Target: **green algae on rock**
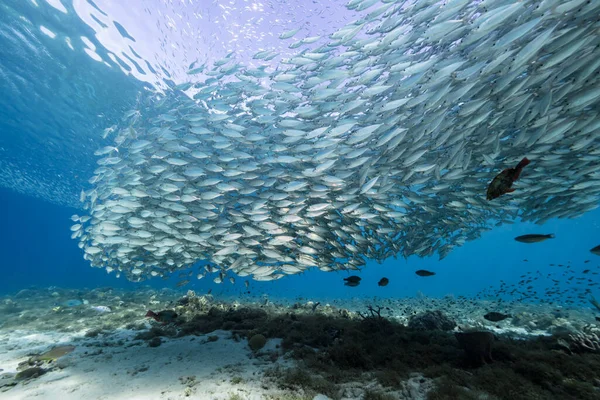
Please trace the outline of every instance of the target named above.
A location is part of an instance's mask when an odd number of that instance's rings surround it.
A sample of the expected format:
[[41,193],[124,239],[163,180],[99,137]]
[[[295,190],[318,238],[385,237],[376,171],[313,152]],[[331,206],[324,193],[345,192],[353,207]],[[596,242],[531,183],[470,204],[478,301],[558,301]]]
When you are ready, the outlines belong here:
[[248,344],[251,349],[255,352],[261,349],[265,346],[267,340],[264,335],[260,334],[255,334],[248,340]]

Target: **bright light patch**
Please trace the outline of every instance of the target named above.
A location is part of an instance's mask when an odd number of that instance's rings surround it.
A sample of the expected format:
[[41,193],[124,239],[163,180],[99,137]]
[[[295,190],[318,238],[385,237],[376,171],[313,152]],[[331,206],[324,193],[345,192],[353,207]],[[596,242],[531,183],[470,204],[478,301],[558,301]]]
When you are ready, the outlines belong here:
[[58,10],[66,14],[67,12],[67,10],[61,2],[60,0],[46,0],[47,3]]
[[53,39],[56,37],[56,34],[47,28],[42,25],[40,28],[41,32]]
[[93,59],[99,62],[101,62],[103,61],[101,57],[95,52],[94,51],[87,48],[85,48],[84,51]]
[[85,45],[93,51],[97,50],[96,49],[96,46],[86,37],[85,36],[81,36],[81,40],[83,41]]
[[109,58],[115,63],[118,64],[116,57],[115,58],[114,54],[110,53],[108,53]]
[[68,37],[66,37],[65,40],[68,46],[71,50],[74,50],[74,48],[71,42],[71,39]]

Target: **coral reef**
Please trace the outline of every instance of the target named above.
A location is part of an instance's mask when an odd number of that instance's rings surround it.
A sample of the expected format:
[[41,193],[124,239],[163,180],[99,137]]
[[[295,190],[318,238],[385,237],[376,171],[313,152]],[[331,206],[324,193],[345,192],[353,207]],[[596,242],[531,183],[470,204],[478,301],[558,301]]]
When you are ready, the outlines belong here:
[[557,345],[562,349],[570,353],[600,353],[600,329],[591,326],[587,326],[583,330],[567,334],[557,338]]
[[467,356],[471,361],[480,364],[484,364],[487,362],[492,362],[492,346],[495,339],[493,333],[484,331],[472,331],[470,332],[456,332],[455,336],[462,348],[464,349]]
[[456,322],[451,320],[440,311],[436,310],[437,311],[428,311],[421,314],[416,315],[410,318],[408,325],[409,328],[417,330],[437,330],[448,331],[453,329],[457,326]]
[[253,352],[255,352],[263,348],[266,344],[267,340],[264,335],[260,334],[255,334],[248,340],[248,344],[250,348]]
[[[259,297],[245,301],[227,301],[189,291],[185,296],[170,290],[156,291],[151,289],[128,292],[105,288],[85,292],[55,288],[51,290],[29,289],[18,297],[4,298],[0,309],[5,327],[33,327],[40,330],[87,331],[86,336],[110,346],[123,346],[122,342],[107,339],[117,329],[132,330],[132,345],[169,346],[169,339],[201,336],[200,345],[231,339],[247,343],[254,352],[247,354],[263,365],[278,365],[274,359],[293,360],[293,367],[273,368],[264,376],[264,383],[282,391],[278,399],[312,399],[319,394],[331,399],[350,398],[511,399],[574,399],[583,400],[600,398],[600,332],[593,322],[589,324],[585,318],[574,318],[578,310],[558,311],[534,307],[528,312],[523,306],[504,308],[516,316],[500,328],[482,318],[489,303],[482,302],[478,311],[465,316],[456,311],[464,305],[453,299],[433,300],[423,299],[411,300],[401,309],[387,301],[378,305],[362,303],[336,305],[300,300],[286,304]],[[67,349],[58,347],[47,354],[27,354],[32,360],[18,373],[24,378],[26,368],[56,369],[55,357]],[[173,323],[163,324],[142,317],[151,309],[173,309],[179,316]],[[15,376],[0,375],[0,388],[15,385]],[[544,325],[554,336],[526,335]],[[230,380],[239,386],[249,378],[235,371]],[[106,305],[114,311],[101,314],[91,309],[91,305]],[[477,329],[453,333],[457,321],[463,329],[467,324]],[[505,327],[522,322],[513,332]],[[43,371],[31,370],[32,378]],[[80,303],[68,301],[75,298],[83,299]],[[53,302],[62,305],[49,307]]]

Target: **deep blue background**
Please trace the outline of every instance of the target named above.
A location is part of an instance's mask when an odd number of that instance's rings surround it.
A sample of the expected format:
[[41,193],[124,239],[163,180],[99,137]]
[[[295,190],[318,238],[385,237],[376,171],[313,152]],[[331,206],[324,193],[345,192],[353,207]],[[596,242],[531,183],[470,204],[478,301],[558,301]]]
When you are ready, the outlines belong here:
[[[600,229],[597,223],[600,211],[595,210],[579,218],[571,220],[552,220],[542,226],[522,223],[502,226],[486,233],[479,239],[454,250],[442,261],[437,261],[437,256],[426,258],[390,259],[381,264],[372,261],[361,271],[327,273],[316,270],[270,282],[257,282],[250,280],[250,295],[242,283],[248,278],[236,277],[235,286],[227,280],[219,285],[213,283],[214,276],[208,275],[200,281],[193,276],[190,284],[179,290],[194,289],[201,294],[212,288],[212,293],[239,296],[259,296],[266,294],[278,297],[331,299],[355,297],[398,297],[415,296],[420,292],[426,295],[440,297],[448,294],[472,296],[487,287],[499,287],[500,280],[515,284],[528,271],[539,271],[561,281],[561,287],[573,286],[561,274],[563,270],[549,264],[571,264],[576,276],[580,276],[583,269],[598,270],[600,258],[588,251],[600,243]],[[158,278],[139,284],[132,283],[123,278],[117,279],[114,274],[109,275],[102,269],[91,268],[78,247],[78,242],[70,238],[71,215],[80,212],[74,209],[59,206],[0,188],[0,252],[2,259],[0,266],[0,293],[12,293],[32,285],[78,288],[107,286],[133,288],[148,285],[157,288],[175,288],[175,284],[182,279],[176,276],[166,281]],[[525,244],[514,241],[514,237],[525,233],[554,233],[557,238],[540,243]],[[359,287],[345,287],[342,279],[352,273],[363,277]],[[436,276],[421,278],[413,272],[419,269],[436,271]],[[550,286],[552,282],[547,279],[532,283],[539,289]],[[388,287],[378,287],[377,283],[382,276],[390,278]],[[599,276],[587,274],[586,278],[597,280]],[[600,294],[596,288],[593,293],[600,299]]]
[[0,281],[0,292],[16,291],[32,285],[72,287],[114,285],[126,285],[125,280],[119,281],[107,275],[103,270],[90,268],[75,240],[70,239],[70,226],[73,224],[70,217],[79,210],[59,206],[5,189],[0,189],[0,206],[2,211],[0,215],[0,246],[2,279]]

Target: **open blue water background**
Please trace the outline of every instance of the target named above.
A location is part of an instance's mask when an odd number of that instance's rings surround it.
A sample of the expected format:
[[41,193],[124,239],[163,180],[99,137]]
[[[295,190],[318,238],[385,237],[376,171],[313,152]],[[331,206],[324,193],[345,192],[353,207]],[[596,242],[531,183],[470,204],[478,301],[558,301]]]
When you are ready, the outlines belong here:
[[[101,43],[88,23],[90,15],[103,16],[99,9],[117,7],[114,2],[23,0],[0,0],[0,178],[0,293],[12,293],[31,286],[91,287],[106,286],[134,288],[143,285],[174,288],[180,278],[158,279],[136,284],[106,274],[104,270],[90,268],[76,242],[70,239],[71,215],[79,211],[65,204],[77,204],[78,194],[95,168],[94,150],[109,143],[101,139],[102,130],[113,124],[128,110],[134,107],[138,94],[157,82],[174,82],[180,71],[168,62],[152,59],[147,54],[172,55],[171,62],[185,70],[190,62],[203,55],[208,61],[224,56],[228,52],[227,38],[209,47],[210,38],[194,46],[202,48],[194,57],[185,51],[193,48],[180,31],[165,33],[165,43],[150,51],[139,39],[155,28],[153,18],[160,10],[177,14],[176,5],[160,1],[133,1],[128,4],[133,14],[118,14],[120,22],[146,18],[136,35],[133,24],[125,24],[130,31],[125,33],[121,24],[112,24],[110,33],[119,32]],[[543,225],[520,223],[495,227],[480,238],[456,249],[440,262],[436,256],[429,258],[390,259],[381,264],[370,261],[362,271],[353,271],[363,279],[358,287],[345,287],[342,280],[349,273],[326,273],[316,270],[270,282],[250,282],[250,291],[253,296],[267,295],[294,298],[405,297],[421,293],[428,296],[463,295],[472,297],[487,287],[498,288],[501,281],[516,283],[524,273],[538,271],[559,280],[561,289],[573,285],[554,264],[570,264],[574,270],[598,269],[600,258],[588,251],[600,243],[599,209],[573,220],[551,220]],[[191,279],[191,283],[181,290],[192,289],[202,293],[212,289],[213,294],[246,295],[243,278],[217,285],[210,275],[201,280]],[[298,2],[306,7],[285,11],[331,17],[338,28],[351,17],[351,13],[343,14],[343,2],[324,1],[319,9],[311,2]],[[515,236],[531,233],[553,233],[557,238],[540,243],[525,244],[514,241]],[[89,38],[103,62],[92,59],[85,51],[82,36]],[[298,23],[296,17],[287,15],[276,32],[293,28]],[[435,276],[425,278],[414,275],[417,269],[436,271]],[[540,292],[551,284],[546,279],[531,283]],[[273,2],[274,14],[286,8],[285,2]],[[39,30],[42,25],[58,35],[53,39]],[[245,18],[252,16],[252,2],[232,2],[250,8]],[[377,282],[384,276],[390,279],[388,287],[378,287]],[[318,28],[304,21],[302,26],[309,30]],[[72,50],[65,43],[65,37],[71,38]],[[115,62],[108,53],[118,54]],[[215,35],[231,33],[214,30]],[[600,298],[597,288],[591,292]],[[211,20],[208,12],[203,21]],[[135,42],[126,36],[139,38]],[[121,45],[122,53],[115,51]]]

